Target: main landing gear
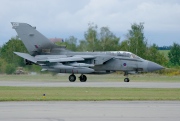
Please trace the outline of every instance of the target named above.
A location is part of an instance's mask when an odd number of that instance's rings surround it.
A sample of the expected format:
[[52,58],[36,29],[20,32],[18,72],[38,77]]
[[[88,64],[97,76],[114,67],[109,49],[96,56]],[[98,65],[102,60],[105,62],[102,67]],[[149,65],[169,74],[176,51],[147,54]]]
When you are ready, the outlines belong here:
[[128,72],[125,72],[124,75],[125,76],[127,77],[124,79],[124,82],[129,82],[130,80],[128,77]]
[[79,78],[81,82],[86,82],[87,78],[86,76],[82,74]]
[[[87,77],[85,75],[81,74],[81,77],[80,75],[79,79],[81,82],[86,82],[87,81]],[[69,81],[71,82],[75,82],[76,80],[76,76],[73,74],[72,73],[69,77]]]
[[76,78],[77,77],[73,74],[69,76],[69,81],[71,82],[75,82]]

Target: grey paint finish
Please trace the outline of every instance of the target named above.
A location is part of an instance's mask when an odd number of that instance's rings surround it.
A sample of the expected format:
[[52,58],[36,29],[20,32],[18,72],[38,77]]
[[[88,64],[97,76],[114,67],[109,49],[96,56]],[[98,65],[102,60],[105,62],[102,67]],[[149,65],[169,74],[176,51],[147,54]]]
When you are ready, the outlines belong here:
[[26,53],[14,52],[15,54],[25,59],[27,59],[31,61],[32,62],[36,63],[37,61],[37,59],[30,55]]
[[28,24],[23,23],[11,22],[11,23],[13,27],[17,32],[19,37],[20,37],[27,49],[29,53],[33,55],[35,53],[42,49],[51,49],[53,47],[53,43],[43,35],[35,29],[35,28]]
[[149,61],[147,67],[148,72],[152,72],[152,71],[164,69],[164,67],[160,66],[160,65],[153,62]]
[[178,101],[173,102],[169,101],[113,101],[98,101],[92,102],[94,101],[76,102],[72,101],[68,102],[61,101],[59,102],[0,102],[0,121],[56,121],[171,121],[179,121],[180,119],[180,114],[179,116],[180,108],[180,102]]
[[[30,64],[29,60],[30,61],[34,62],[42,67],[42,71],[46,71],[46,70],[59,73],[68,73],[72,74],[72,76],[77,73],[85,74],[88,73],[108,73],[117,71],[121,71],[125,72],[125,75],[132,74],[137,74],[141,72],[149,72],[163,69],[163,67],[156,63],[145,60],[130,52],[123,51],[119,51],[97,52],[74,52],[67,50],[63,47],[60,47],[55,45],[43,35],[30,25],[25,23],[22,23],[12,22],[12,25],[28,50],[30,54],[15,52],[17,55],[25,59],[28,64]],[[128,77],[123,81],[129,82],[129,81]],[[83,81],[83,78],[80,78],[81,81]],[[87,78],[84,78],[85,82]],[[82,65],[78,67],[77,66],[77,65]]]

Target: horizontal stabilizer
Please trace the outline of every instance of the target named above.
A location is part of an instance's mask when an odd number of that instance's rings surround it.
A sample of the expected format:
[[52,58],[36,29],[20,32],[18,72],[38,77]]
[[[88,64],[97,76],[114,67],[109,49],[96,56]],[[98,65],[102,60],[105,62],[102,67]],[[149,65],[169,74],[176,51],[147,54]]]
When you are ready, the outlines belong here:
[[37,62],[36,58],[26,53],[14,52],[15,54],[19,56],[32,62],[35,63]]

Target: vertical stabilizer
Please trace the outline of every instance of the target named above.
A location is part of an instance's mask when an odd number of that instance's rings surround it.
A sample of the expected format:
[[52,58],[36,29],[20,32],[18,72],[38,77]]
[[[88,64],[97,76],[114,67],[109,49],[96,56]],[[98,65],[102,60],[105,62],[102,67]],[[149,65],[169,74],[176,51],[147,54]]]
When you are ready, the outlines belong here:
[[33,27],[30,25],[26,23],[11,22],[11,23],[13,27],[13,29],[15,29],[18,35],[18,36],[22,41],[30,54],[33,55],[44,53],[42,52],[44,51],[48,53],[49,51],[49,54],[51,50],[54,45],[51,41],[39,32],[37,31],[35,27]]

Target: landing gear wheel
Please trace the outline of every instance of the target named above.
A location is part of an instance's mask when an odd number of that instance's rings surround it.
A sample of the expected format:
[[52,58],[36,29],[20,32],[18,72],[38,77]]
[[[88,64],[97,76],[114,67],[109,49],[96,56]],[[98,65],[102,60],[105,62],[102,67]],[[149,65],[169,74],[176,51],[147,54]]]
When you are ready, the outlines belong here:
[[77,77],[73,74],[69,76],[69,81],[71,82],[75,82],[76,78]]
[[129,82],[130,81],[129,78],[125,78],[124,81],[125,82]]
[[79,78],[81,82],[86,82],[87,78],[85,75],[81,75]]
[[126,70],[124,73],[124,77],[125,75],[126,77],[124,80],[124,82],[129,82],[130,81],[128,77],[128,72]]

